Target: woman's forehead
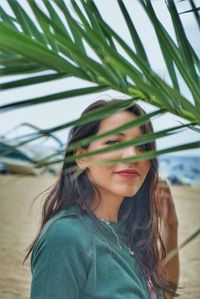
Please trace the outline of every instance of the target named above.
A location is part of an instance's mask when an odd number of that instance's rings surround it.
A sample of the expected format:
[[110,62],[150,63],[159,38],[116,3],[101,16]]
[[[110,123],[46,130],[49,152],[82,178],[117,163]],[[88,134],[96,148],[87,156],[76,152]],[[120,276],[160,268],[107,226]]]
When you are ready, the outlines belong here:
[[[106,131],[114,129],[131,121],[137,118],[137,116],[131,112],[129,111],[122,111],[112,114],[112,115],[105,118],[101,121],[99,129],[99,133],[106,132]],[[122,132],[127,133],[133,133],[133,132],[137,134],[137,131],[139,135],[141,132],[140,128],[138,125],[137,127],[131,128]]]

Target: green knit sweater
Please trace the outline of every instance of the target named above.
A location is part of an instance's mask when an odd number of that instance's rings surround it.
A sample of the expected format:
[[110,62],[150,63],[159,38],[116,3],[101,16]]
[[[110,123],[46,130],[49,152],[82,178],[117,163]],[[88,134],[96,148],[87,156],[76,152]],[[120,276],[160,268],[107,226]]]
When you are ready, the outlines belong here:
[[[141,269],[134,255],[131,255],[126,246],[121,244],[121,250],[116,236],[107,224],[99,220],[100,230],[93,223],[91,218],[87,213],[82,215],[81,219],[76,216],[79,209],[76,205],[74,205],[58,212],[45,224],[35,245],[31,257],[31,267],[32,277],[30,299],[132,299],[148,299],[149,297],[146,281],[143,276]],[[122,224],[112,221],[110,224],[122,242],[126,244],[127,239]]]

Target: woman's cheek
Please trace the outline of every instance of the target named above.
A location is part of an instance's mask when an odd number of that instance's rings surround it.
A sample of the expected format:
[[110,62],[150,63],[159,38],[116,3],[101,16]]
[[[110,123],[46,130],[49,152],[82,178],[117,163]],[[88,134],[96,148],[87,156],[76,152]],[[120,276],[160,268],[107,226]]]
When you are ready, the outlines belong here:
[[[106,152],[108,153],[104,153],[97,155],[95,155],[94,160],[106,160],[119,159],[117,158],[121,159],[117,156],[119,155],[114,154],[111,152]],[[104,164],[107,165],[111,165],[109,164]]]

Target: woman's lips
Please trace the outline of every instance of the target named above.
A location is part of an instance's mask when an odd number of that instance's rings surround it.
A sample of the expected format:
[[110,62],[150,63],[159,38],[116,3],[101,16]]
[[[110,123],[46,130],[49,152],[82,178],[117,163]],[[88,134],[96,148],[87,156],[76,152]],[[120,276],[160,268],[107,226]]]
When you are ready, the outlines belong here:
[[140,175],[137,173],[131,173],[125,172],[121,172],[119,173],[115,173],[118,175],[123,177],[132,179],[137,177]]

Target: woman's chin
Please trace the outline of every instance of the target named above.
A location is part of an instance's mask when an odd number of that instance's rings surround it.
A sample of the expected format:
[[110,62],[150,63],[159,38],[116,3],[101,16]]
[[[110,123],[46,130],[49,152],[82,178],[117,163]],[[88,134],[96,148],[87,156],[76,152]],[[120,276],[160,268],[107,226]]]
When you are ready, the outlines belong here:
[[[122,190],[118,192],[117,193],[118,196],[127,197],[131,197],[135,195],[139,189],[140,186],[136,186],[138,187],[134,189],[133,188],[129,190],[125,189],[127,190],[122,191]],[[116,189],[115,192],[116,194]]]

